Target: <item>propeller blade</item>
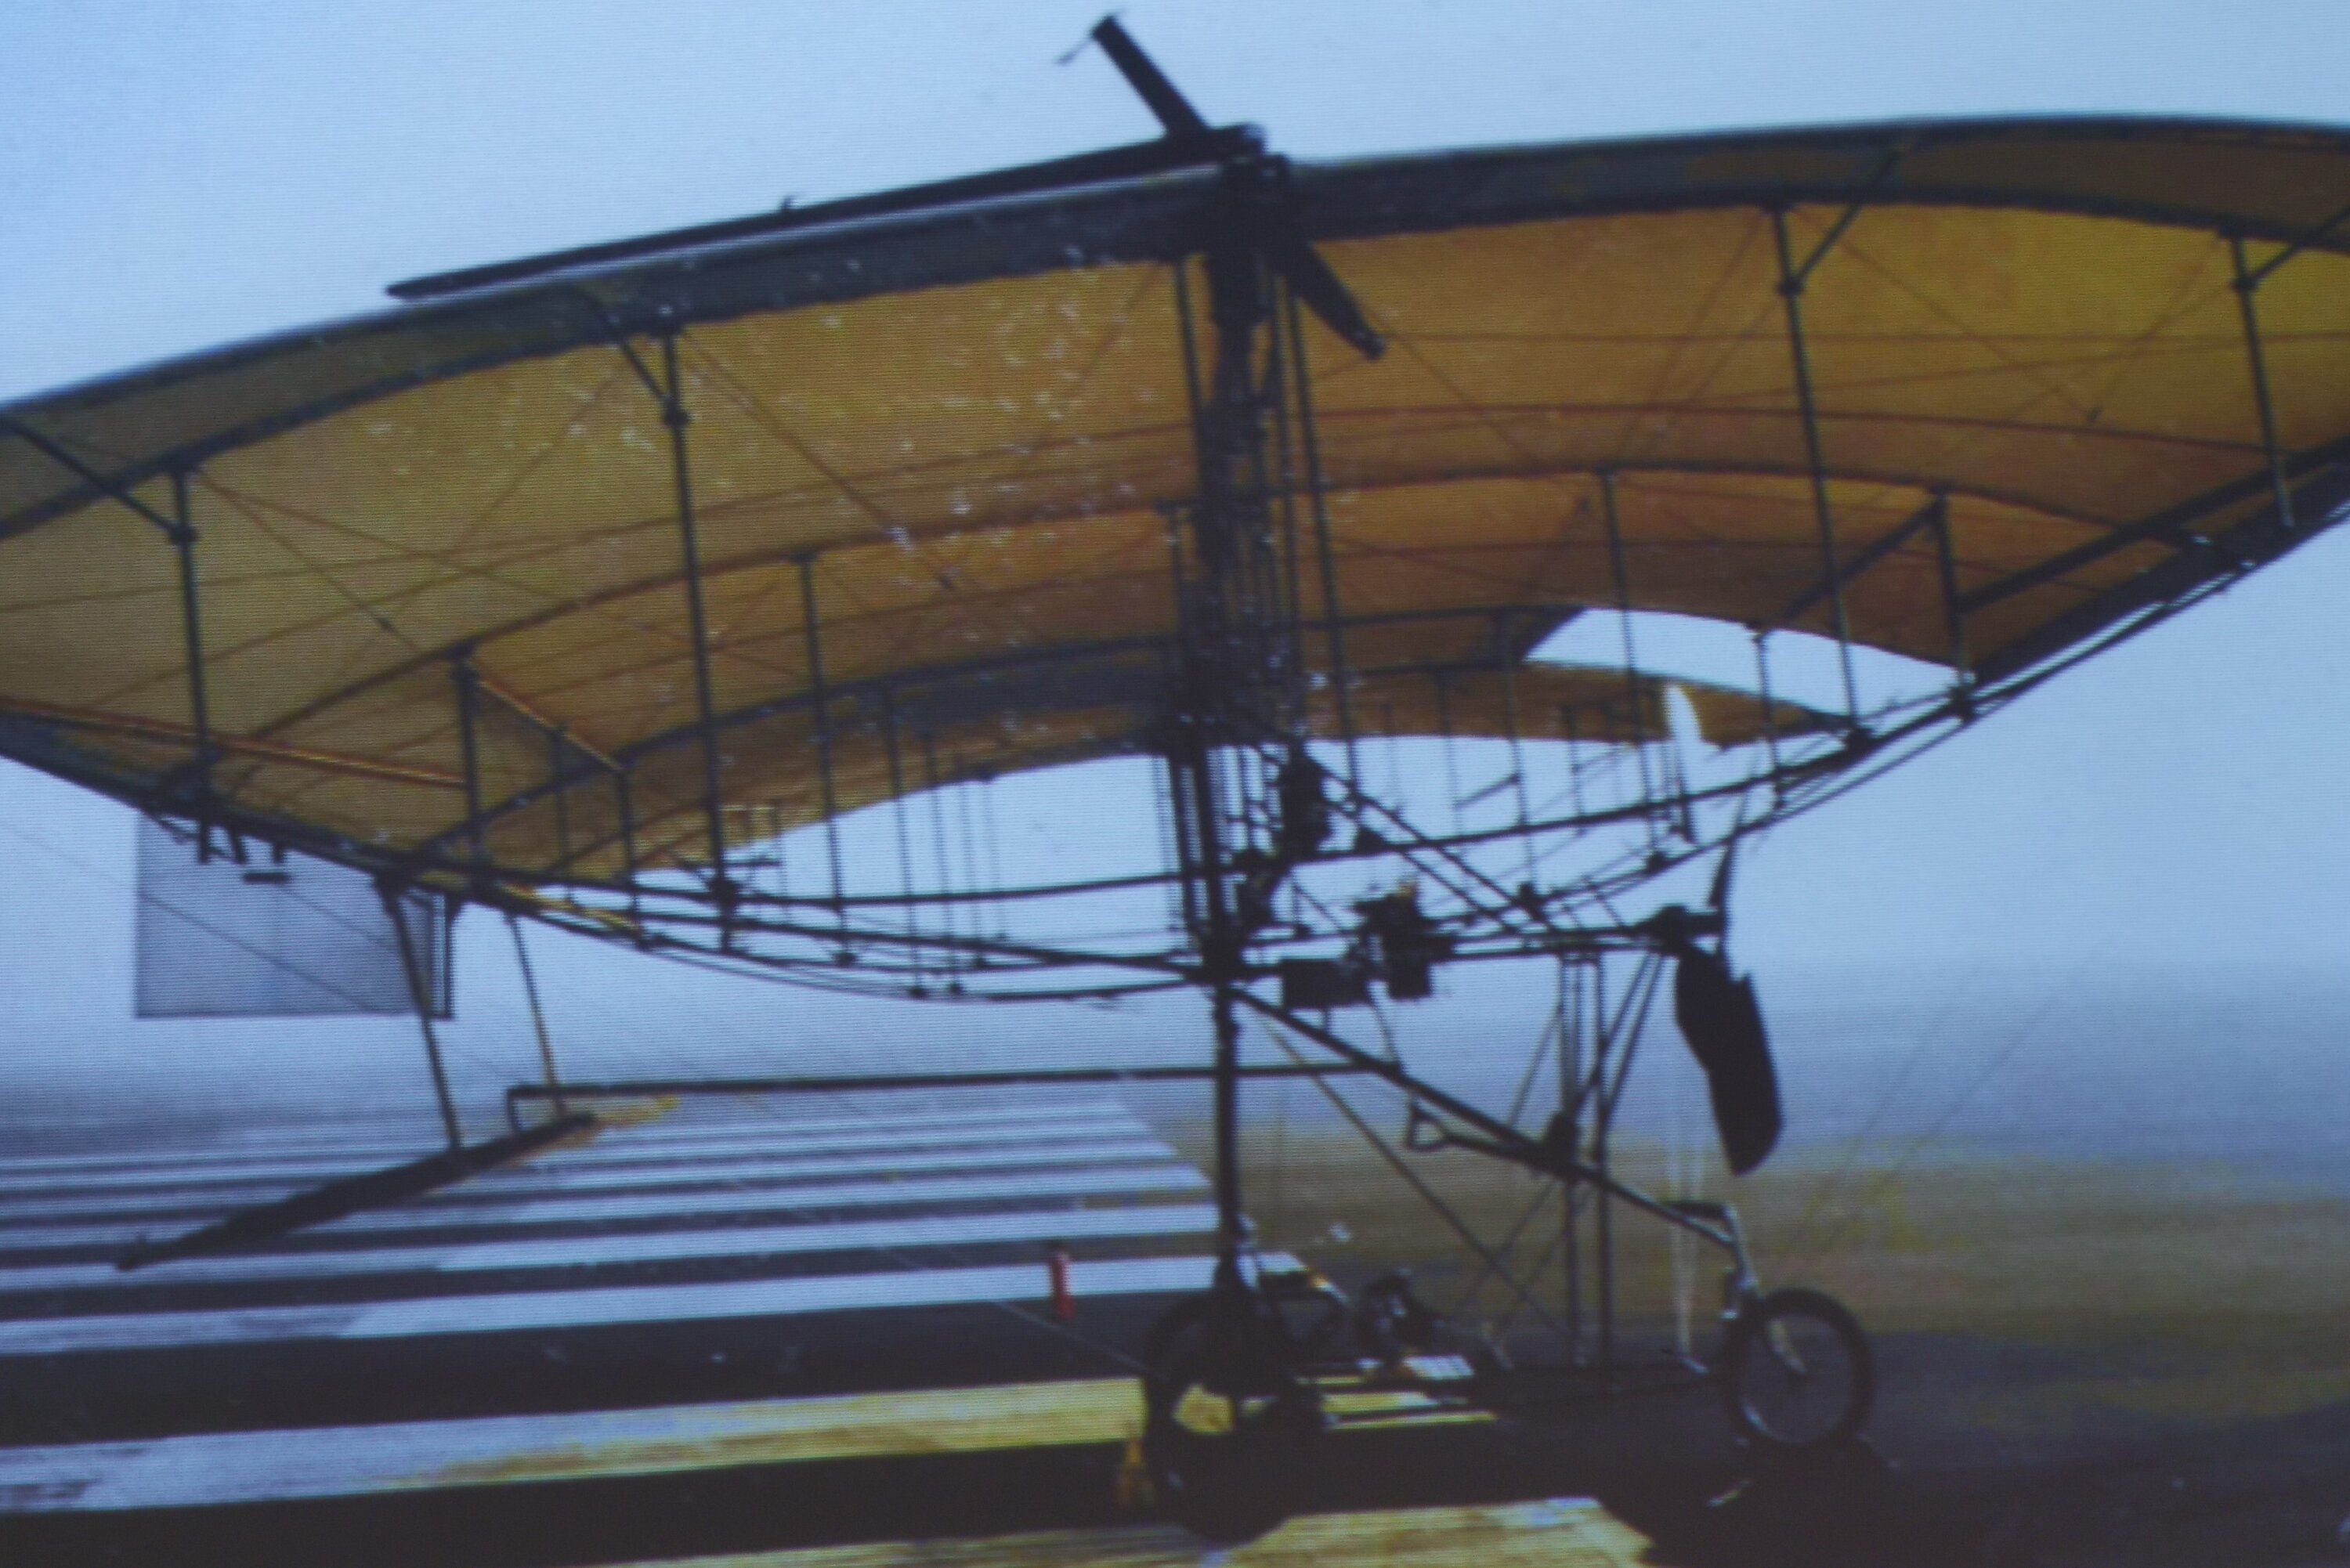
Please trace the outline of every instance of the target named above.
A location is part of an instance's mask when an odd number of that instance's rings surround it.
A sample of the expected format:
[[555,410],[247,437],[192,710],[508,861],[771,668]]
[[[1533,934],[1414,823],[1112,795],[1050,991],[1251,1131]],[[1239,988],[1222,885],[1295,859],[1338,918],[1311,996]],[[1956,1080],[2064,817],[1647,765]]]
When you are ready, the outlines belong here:
[[[1289,233],[1276,233],[1264,244],[1264,257],[1318,320],[1368,360],[1387,352],[1387,343],[1316,249]],[[1212,134],[1206,120],[1149,55],[1116,16],[1104,16],[1093,30],[1093,39],[1159,119],[1171,141],[1187,141]]]
[[1090,35],[1163,126],[1169,138],[1180,139],[1207,136],[1211,127],[1182,94],[1144,52],[1114,16],[1105,17]]
[[1693,949],[1679,957],[1675,980],[1675,1019],[1707,1078],[1711,1101],[1727,1163],[1733,1175],[1743,1176],[1767,1159],[1783,1129],[1783,1113],[1773,1059],[1752,979],[1734,975],[1721,956]]
[[[1304,238],[1282,232],[1268,238],[1264,245],[1265,257],[1304,305],[1333,332],[1367,358],[1376,359],[1384,352],[1384,342],[1336,275]],[[1213,134],[1207,121],[1142,49],[1114,15],[1104,18],[1089,35],[1161,123],[1170,140],[1202,140]]]
[[1295,296],[1339,337],[1372,360],[1382,357],[1385,344],[1342,281],[1310,244],[1291,234],[1274,237],[1266,249],[1268,260],[1288,283]]

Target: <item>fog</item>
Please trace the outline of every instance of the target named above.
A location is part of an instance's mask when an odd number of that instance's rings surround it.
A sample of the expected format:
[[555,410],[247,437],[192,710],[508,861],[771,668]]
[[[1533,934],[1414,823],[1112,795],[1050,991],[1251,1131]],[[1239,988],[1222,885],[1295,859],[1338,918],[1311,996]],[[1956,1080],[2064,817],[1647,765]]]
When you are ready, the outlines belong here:
[[[1097,16],[1097,4],[867,8],[662,7],[658,24],[621,6],[20,6],[0,78],[0,189],[14,220],[0,262],[0,395],[13,397],[224,341],[380,306],[381,285],[420,273],[1135,140],[1153,127],[1097,55],[1055,64]],[[2168,1148],[2189,1136],[2274,1157],[2326,1150],[2311,1107],[2336,1103],[2350,874],[2340,786],[2350,547],[2332,537],[1969,731],[1918,763],[1776,833],[1748,859],[1736,891],[1735,944],[1778,1018],[1794,1137],[1935,1127],[1975,1137]],[[1678,6],[1358,5],[1345,10],[1163,3],[1128,6],[1125,20],[1212,118],[1260,120],[1278,148],[1308,159],[1438,146],[1890,116],[2093,110],[2334,118],[2350,16],[2330,5],[2262,5],[2256,22],[2189,5]],[[414,1023],[399,1019],[134,1022],[131,1011],[132,823],[127,811],[18,768],[0,768],[0,1124],[27,1138],[56,1124],[172,1113],[431,1114]],[[1032,1011],[848,1001],[708,974],[535,930],[557,1050],[576,1075],[1193,1056],[1207,1044],[1198,1002]],[[536,1057],[505,927],[477,911],[461,922],[451,1061],[469,1116],[484,1118]],[[1539,1025],[1546,981],[1523,974],[1459,978],[1409,1048],[1459,1057],[1462,1073],[1507,1072]],[[1062,833],[1133,834],[1080,780],[1035,785]]]

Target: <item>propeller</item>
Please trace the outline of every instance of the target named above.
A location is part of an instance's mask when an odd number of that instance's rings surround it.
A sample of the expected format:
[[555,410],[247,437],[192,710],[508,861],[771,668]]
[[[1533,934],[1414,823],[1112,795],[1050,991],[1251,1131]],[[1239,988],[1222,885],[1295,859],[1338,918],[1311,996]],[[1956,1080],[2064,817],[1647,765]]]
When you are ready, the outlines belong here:
[[[1276,207],[1271,230],[1257,236],[1265,259],[1295,296],[1328,328],[1367,358],[1377,360],[1384,352],[1385,343],[1337,275]],[[1216,136],[1214,130],[1112,15],[1097,24],[1090,36],[1163,126],[1168,142],[1201,141]]]
[[1745,822],[1742,807],[1728,836],[1709,890],[1711,922],[1721,935],[1712,951],[1686,941],[1677,955],[1674,992],[1676,1023],[1708,1079],[1709,1094],[1726,1159],[1733,1175],[1744,1175],[1768,1158],[1783,1127],[1783,1116],[1775,1067],[1752,976],[1735,974],[1727,958],[1728,903]]

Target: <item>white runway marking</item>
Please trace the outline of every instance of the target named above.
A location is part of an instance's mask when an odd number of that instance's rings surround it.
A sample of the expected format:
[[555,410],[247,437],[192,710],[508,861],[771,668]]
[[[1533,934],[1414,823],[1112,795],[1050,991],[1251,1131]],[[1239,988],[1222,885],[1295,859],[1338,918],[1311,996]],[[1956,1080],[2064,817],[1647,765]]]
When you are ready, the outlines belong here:
[[[980,1175],[806,1185],[769,1189],[603,1199],[545,1199],[471,1216],[447,1210],[393,1210],[357,1215],[303,1232],[321,1238],[348,1238],[381,1232],[431,1229],[463,1230],[577,1221],[602,1221],[733,1214],[783,1213],[883,1206],[1198,1191],[1209,1185],[1191,1167],[1170,1164],[1135,1168],[1099,1168],[1003,1176]],[[180,1224],[123,1222],[84,1227],[0,1227],[0,1248],[32,1251],[116,1246],[175,1233]]]
[[[1076,1254],[1066,1282],[1076,1298],[1178,1296],[1210,1283],[1217,1216],[1204,1178],[1120,1103],[1094,1098],[985,1106],[802,1116],[799,1103],[620,1127],[416,1200],[306,1230],[266,1251],[186,1259],[123,1275],[108,1255],[130,1241],[170,1238],[222,1211],[432,1152],[429,1139],[275,1136],[182,1149],[0,1160],[0,1244],[22,1261],[0,1266],[0,1363],[30,1370],[39,1356],[140,1353],[160,1391],[195,1356],[305,1343],[328,1369],[349,1366],[334,1344],[401,1343],[402,1383],[367,1408],[409,1417],[451,1407],[434,1381],[459,1344],[467,1356],[537,1358],[548,1333],[731,1323],[757,1336],[798,1316],[1014,1304],[1037,1319],[1053,1286],[1043,1244],[1063,1241]],[[866,1406],[921,1406],[917,1429],[927,1449],[947,1423],[973,1443],[1038,1428],[1032,1405],[1090,1388],[1088,1440],[1114,1441],[1128,1424],[1133,1383],[1105,1359],[1097,1383],[979,1391],[1020,1409],[974,1413],[972,1391],[949,1390],[653,1411],[586,1411],[267,1432],[191,1433],[145,1440],[0,1450],[0,1513],[220,1505],[428,1486],[512,1484],[506,1459],[603,1475],[711,1464],[785,1462],[831,1446],[904,1439]],[[135,1387],[107,1403],[99,1431],[172,1429]],[[935,1319],[858,1318],[851,1335],[935,1331]],[[673,1265],[648,1283],[642,1266]],[[1054,1441],[1074,1429],[1052,1416]]]
[[227,1282],[421,1272],[475,1272],[868,1251],[897,1251],[1016,1242],[1151,1238],[1213,1232],[1217,1217],[1211,1205],[1191,1203],[1075,1210],[1053,1210],[772,1227],[728,1227],[684,1231],[492,1241],[452,1245],[187,1259],[126,1274],[106,1262],[0,1267],[0,1293],[195,1282]]
[[[582,1196],[603,1192],[729,1183],[744,1191],[800,1179],[888,1172],[950,1170],[991,1164],[1025,1166],[1149,1160],[1172,1157],[1172,1151],[1156,1138],[1069,1144],[1034,1137],[972,1148],[872,1153],[851,1156],[781,1154],[619,1170],[527,1166],[486,1173],[417,1200],[415,1207],[437,1211],[482,1207],[523,1197],[564,1192]],[[234,1203],[221,1204],[218,1193],[186,1194],[196,1200],[175,1206],[150,1193],[0,1204],[0,1220],[16,1222],[89,1220],[114,1214],[175,1211],[196,1220],[307,1189],[279,1187],[249,1194]]]
[[[815,1313],[1040,1300],[1050,1293],[1046,1269],[1041,1263],[791,1278],[692,1285],[640,1286],[405,1300],[354,1306],[298,1306],[21,1320],[0,1323],[0,1357],[310,1339],[375,1339],[800,1314]],[[1207,1288],[1215,1262],[1210,1256],[1077,1262],[1069,1270],[1069,1288],[1076,1296],[1191,1293]]]
[[[808,1150],[989,1140],[1036,1127],[1144,1131],[1139,1122],[1121,1106],[1107,1102],[1067,1107],[1007,1109],[1000,1112],[920,1113],[764,1122],[736,1118],[717,1125],[674,1127],[663,1123],[604,1129],[587,1144],[558,1148],[535,1158],[537,1162],[592,1163],[778,1149]],[[0,1180],[9,1193],[34,1192],[49,1186],[168,1185],[184,1176],[211,1180],[327,1179],[441,1152],[441,1145],[428,1137],[390,1143],[325,1141],[283,1151],[240,1147],[0,1158]],[[475,1129],[476,1141],[494,1135]]]
[[[504,1172],[573,1171],[647,1167],[692,1168],[693,1162],[760,1158],[793,1158],[918,1148],[984,1148],[1008,1144],[1149,1137],[1149,1130],[1133,1117],[1016,1119],[999,1127],[888,1130],[876,1133],[739,1137],[669,1149],[644,1142],[555,1148],[502,1168]],[[0,1189],[0,1211],[41,1200],[112,1201],[114,1193],[170,1194],[203,1189],[274,1187],[288,1190],[381,1168],[414,1154],[411,1150],[370,1164],[348,1157],[262,1165],[220,1164],[192,1159],[184,1166],[7,1181]]]

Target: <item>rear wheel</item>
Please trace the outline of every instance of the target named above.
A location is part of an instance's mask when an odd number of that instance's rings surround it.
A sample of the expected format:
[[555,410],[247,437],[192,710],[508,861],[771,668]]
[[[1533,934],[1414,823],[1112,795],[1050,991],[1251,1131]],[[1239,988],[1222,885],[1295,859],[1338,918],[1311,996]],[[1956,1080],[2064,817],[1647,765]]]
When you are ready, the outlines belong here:
[[1751,1302],[1732,1322],[1724,1342],[1719,1373],[1731,1421],[1742,1434],[1760,1443],[1785,1450],[1815,1450],[1848,1441],[1858,1434],[1873,1406],[1875,1385],[1873,1360],[1866,1337],[1850,1311],[1821,1291],[1791,1287]]
[[1284,1366],[1271,1330],[1257,1315],[1262,1303],[1244,1299],[1226,1304],[1203,1298],[1177,1307],[1151,1335],[1153,1354],[1146,1377],[1145,1458],[1162,1508],[1187,1529],[1211,1541],[1248,1540],[1276,1526],[1293,1511],[1308,1446],[1322,1426],[1319,1400],[1312,1388]]

